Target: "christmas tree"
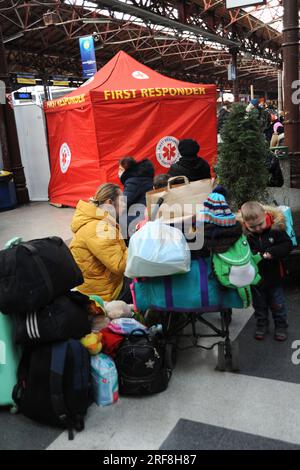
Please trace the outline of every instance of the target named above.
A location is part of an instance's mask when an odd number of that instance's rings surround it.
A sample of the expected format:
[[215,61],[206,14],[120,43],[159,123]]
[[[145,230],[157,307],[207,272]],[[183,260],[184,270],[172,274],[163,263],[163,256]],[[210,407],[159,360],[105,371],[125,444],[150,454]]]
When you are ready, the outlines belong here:
[[263,201],[265,197],[265,193],[268,181],[268,172],[266,166],[266,161],[268,150],[266,141],[260,127],[258,111],[254,110],[248,113],[244,105],[237,104],[232,106],[232,110],[225,122],[221,132],[223,143],[219,144],[218,159],[216,170],[220,183],[225,186],[228,192],[228,199],[233,209],[237,209],[245,202],[251,200]]

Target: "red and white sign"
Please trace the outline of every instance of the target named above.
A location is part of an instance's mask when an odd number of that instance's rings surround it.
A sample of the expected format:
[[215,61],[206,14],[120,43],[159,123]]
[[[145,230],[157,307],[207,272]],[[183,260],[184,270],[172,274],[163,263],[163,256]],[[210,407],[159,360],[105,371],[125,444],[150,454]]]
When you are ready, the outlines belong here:
[[141,80],[149,79],[149,76],[146,74],[140,71],[134,71],[132,74],[133,78],[135,78]]
[[161,139],[158,143],[156,147],[156,157],[158,162],[164,167],[168,168],[178,160],[180,156],[178,149],[178,139],[172,136],[166,136]]
[[62,173],[66,173],[69,167],[71,160],[71,152],[69,147],[67,143],[63,143],[60,148],[59,156],[60,160],[60,168]]

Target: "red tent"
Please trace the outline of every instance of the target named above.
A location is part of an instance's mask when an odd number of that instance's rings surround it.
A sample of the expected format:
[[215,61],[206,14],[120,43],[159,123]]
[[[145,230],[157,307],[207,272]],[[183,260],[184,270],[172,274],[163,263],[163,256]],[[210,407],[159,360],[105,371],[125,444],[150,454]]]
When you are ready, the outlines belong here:
[[177,146],[178,140],[184,138],[192,138],[198,141],[201,147],[200,153],[211,165],[216,159],[217,150],[216,127],[216,85],[202,85],[180,81],[163,76],[138,62],[121,50],[114,58],[78,89],[59,99],[46,102],[44,107],[47,121],[51,169],[51,178],[49,186],[50,202],[72,206],[76,205],[79,199],[88,199],[100,184],[107,182],[119,183],[118,176],[118,161],[125,156],[132,156],[139,160],[146,157],[150,158],[156,167],[156,174],[167,172],[169,166],[179,158]]

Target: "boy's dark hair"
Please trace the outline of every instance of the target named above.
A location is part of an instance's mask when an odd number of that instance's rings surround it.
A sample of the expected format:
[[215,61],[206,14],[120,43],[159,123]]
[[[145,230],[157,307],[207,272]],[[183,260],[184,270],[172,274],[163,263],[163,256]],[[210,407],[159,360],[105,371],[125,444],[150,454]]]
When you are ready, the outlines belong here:
[[125,157],[120,160],[119,163],[125,171],[129,169],[134,167],[137,163],[135,159],[133,157],[127,156],[129,157]]
[[170,175],[166,174],[160,174],[154,177],[153,184],[153,188],[156,189],[165,188],[167,185]]

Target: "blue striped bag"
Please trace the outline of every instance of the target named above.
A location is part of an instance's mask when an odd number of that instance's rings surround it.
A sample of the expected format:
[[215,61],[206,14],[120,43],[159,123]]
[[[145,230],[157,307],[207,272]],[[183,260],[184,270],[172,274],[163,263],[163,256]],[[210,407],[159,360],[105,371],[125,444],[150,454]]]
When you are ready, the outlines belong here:
[[191,269],[188,273],[152,278],[135,279],[131,285],[131,289],[136,309],[143,311],[149,309],[153,309],[162,311],[185,312],[211,312],[218,311],[223,308],[243,308],[242,300],[235,289],[223,287],[213,275],[210,258],[200,258],[191,262]]

